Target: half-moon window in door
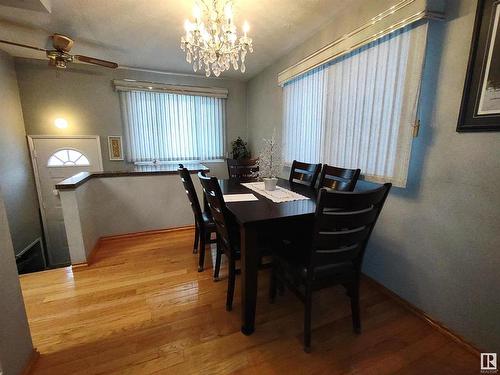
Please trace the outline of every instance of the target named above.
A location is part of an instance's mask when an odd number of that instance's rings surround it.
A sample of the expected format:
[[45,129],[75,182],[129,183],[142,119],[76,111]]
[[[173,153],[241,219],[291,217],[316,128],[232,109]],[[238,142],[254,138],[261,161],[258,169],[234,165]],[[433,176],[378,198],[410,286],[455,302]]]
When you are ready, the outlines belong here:
[[48,161],[48,167],[55,167],[78,166],[89,166],[90,163],[87,157],[82,153],[76,150],[72,149],[62,149],[57,151],[52,155],[50,157]]

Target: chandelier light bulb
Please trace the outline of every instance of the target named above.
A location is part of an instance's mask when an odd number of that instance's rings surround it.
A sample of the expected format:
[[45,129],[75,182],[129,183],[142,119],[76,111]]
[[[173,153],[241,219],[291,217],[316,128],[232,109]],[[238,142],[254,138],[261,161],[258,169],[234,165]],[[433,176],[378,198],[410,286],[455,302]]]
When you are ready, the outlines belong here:
[[253,52],[252,38],[247,36],[250,27],[246,20],[243,26],[244,36],[238,35],[234,20],[234,15],[231,0],[198,0],[193,9],[194,22],[186,20],[184,26],[186,33],[181,39],[181,49],[186,53],[186,61],[191,64],[195,72],[204,70],[207,77],[212,74],[218,77],[223,72],[232,68],[243,73],[246,71],[245,60],[248,52]]
[[195,21],[197,24],[200,20],[201,16],[201,10],[198,4],[195,4],[193,8],[193,15],[195,19]]
[[231,3],[227,3],[224,9],[225,16],[227,20],[228,23],[230,24],[232,20],[233,16],[232,6]]
[[210,40],[210,35],[206,30],[204,27],[201,32],[202,36],[202,38],[205,42],[209,42]]

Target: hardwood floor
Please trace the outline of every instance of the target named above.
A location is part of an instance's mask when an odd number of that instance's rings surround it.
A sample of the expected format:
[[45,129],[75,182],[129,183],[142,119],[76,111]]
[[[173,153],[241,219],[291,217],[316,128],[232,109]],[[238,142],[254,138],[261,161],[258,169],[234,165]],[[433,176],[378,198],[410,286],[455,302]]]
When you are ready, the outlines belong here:
[[312,354],[306,354],[301,350],[303,307],[289,291],[273,305],[269,304],[267,294],[269,270],[259,273],[259,296],[257,308],[256,332],[248,338],[240,333],[239,277],[237,283],[233,312],[225,312],[226,269],[221,269],[221,282],[213,282],[209,266],[204,273],[197,273],[197,256],[192,254],[192,229],[169,233],[103,241],[92,266],[72,271],[70,267],[22,276],[21,282],[34,343],[42,355],[32,373],[50,375],[67,374],[376,374],[479,374],[479,359],[367,283],[361,286],[363,334],[357,336],[352,332],[349,301],[341,287],[319,292],[314,301]]

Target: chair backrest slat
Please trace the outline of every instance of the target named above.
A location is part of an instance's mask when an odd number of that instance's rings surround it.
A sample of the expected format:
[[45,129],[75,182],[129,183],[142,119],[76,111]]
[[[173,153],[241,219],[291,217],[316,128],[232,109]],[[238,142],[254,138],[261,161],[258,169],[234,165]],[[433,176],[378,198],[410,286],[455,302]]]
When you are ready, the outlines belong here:
[[343,192],[321,189],[317,202],[315,227],[312,252],[310,259],[310,269],[334,265],[340,263],[349,262],[360,269],[366,245],[383,206],[392,184],[388,183],[376,189],[363,192]]
[[352,246],[358,244],[364,240],[368,234],[371,228],[367,225],[368,226],[363,226],[352,229],[347,229],[343,230],[339,229],[332,231],[319,231],[318,234],[319,234],[316,241],[316,250],[324,252],[328,250],[334,252],[343,247]]
[[228,174],[229,178],[236,178],[242,180],[248,180],[253,179],[257,176],[257,172],[259,171],[258,163],[258,159],[227,159]]
[[361,247],[358,245],[351,245],[353,246],[342,248],[344,249],[338,249],[334,251],[329,252],[323,251],[317,251],[314,257],[315,264],[315,268],[327,267],[339,264],[350,262],[351,264],[356,261],[359,256]]
[[321,169],[321,164],[310,164],[301,162],[294,160],[292,164],[290,174],[289,181],[292,183],[297,183],[309,186],[310,187],[314,187]]
[[360,174],[360,169],[347,169],[331,166],[325,164],[322,169],[319,181],[319,185],[318,188],[322,188],[324,187],[339,191],[353,191],[355,187]]
[[373,222],[376,218],[378,211],[376,206],[372,206],[362,210],[352,211],[338,211],[340,212],[333,211],[329,211],[325,210],[322,215],[318,218],[319,222],[320,230],[322,229],[329,228],[334,230],[344,228],[353,227],[357,225],[362,226],[368,225]]
[[209,208],[216,226],[219,242],[226,252],[227,251],[230,257],[234,250],[231,235],[231,231],[228,225],[227,217],[228,213],[218,181],[216,177],[211,177],[205,176],[201,171],[198,174],[207,202]]
[[192,181],[190,173],[187,168],[184,167],[183,164],[179,164],[178,171],[186,193],[192,209],[197,225],[202,225],[203,221],[202,212],[197,194]]
[[[380,202],[384,197],[386,193],[384,189],[380,188],[371,191],[355,193],[351,192],[340,192],[332,191],[328,192],[324,189],[327,194],[323,194],[322,203],[323,209],[329,212],[336,211],[342,211],[340,210],[349,211],[362,210],[370,207],[375,204],[372,202]],[[382,186],[388,185],[386,184]]]

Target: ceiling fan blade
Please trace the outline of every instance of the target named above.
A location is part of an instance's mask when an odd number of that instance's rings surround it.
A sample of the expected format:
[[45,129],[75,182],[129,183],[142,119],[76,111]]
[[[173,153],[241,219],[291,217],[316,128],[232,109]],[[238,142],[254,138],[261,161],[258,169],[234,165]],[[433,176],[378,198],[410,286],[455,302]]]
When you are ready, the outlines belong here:
[[0,43],[8,44],[11,45],[26,48],[40,51],[44,52],[48,51],[46,49],[32,46],[28,45],[22,44],[0,39]]
[[81,55],[74,55],[73,58],[80,61],[91,64],[103,66],[105,67],[114,69],[118,67],[118,64],[113,62],[108,61],[95,58]]

